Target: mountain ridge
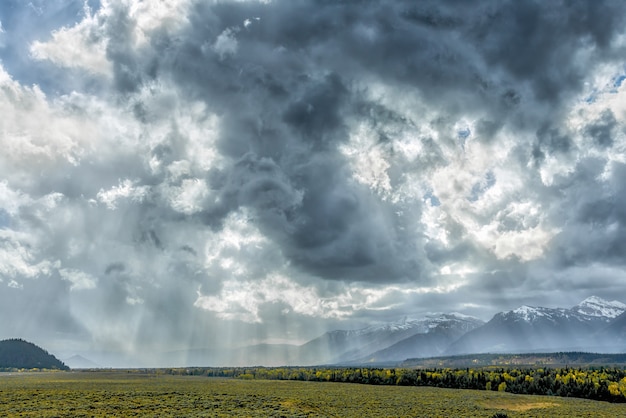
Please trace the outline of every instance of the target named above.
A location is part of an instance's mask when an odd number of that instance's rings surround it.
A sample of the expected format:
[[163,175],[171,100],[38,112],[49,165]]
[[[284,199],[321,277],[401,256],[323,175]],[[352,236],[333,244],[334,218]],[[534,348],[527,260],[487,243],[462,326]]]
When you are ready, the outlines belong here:
[[488,353],[510,353],[583,351],[587,352],[610,353],[626,352],[626,304],[616,301],[608,301],[596,296],[591,296],[570,308],[550,308],[525,304],[513,309],[497,313],[488,321],[457,313],[433,313],[420,317],[403,317],[399,320],[380,323],[357,329],[348,330],[334,329],[299,345],[264,343],[227,348],[201,348],[164,352],[154,356],[150,365],[164,364],[189,367],[196,366],[268,366],[272,367],[291,366],[397,364],[409,358]]
[[[616,301],[610,302],[596,296],[592,296],[571,308],[549,308],[524,305],[512,310],[497,313],[484,326],[468,332],[451,345],[445,353],[450,355],[476,353],[503,352],[561,351],[565,349],[578,349],[591,348],[589,336],[601,336],[604,329],[626,311],[626,305]],[[609,335],[593,340],[595,350],[600,346],[607,350],[613,351],[621,348],[612,342]]]
[[[460,314],[431,314],[415,320],[406,318],[402,320],[380,325],[375,325],[355,330],[336,330],[328,332],[317,338],[306,343],[301,346],[302,359],[311,364],[346,363],[358,361],[368,358],[372,361],[372,356],[381,357],[381,351],[408,338],[418,335],[425,335],[443,324],[451,322],[470,322],[483,323],[479,319]],[[385,360],[380,361],[385,361],[389,355],[385,355]]]

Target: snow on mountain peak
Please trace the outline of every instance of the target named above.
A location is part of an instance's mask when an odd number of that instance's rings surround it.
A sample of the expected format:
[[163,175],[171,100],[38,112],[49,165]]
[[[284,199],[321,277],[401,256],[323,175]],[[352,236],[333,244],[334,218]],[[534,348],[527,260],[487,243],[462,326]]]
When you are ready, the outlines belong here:
[[527,305],[523,305],[518,308],[509,312],[521,318],[526,321],[531,321],[538,317],[545,316],[545,315],[540,308],[532,307]]
[[523,305],[512,311],[500,313],[505,318],[517,321],[522,320],[526,322],[533,322],[539,320],[540,318],[553,322],[562,318],[568,318],[570,315],[570,311],[566,309],[558,308],[532,307],[533,306]]
[[601,298],[595,296],[591,296],[572,308],[571,309],[557,308],[534,307],[526,305],[523,305],[518,308],[511,311],[501,313],[500,315],[509,320],[532,322],[539,320],[558,321],[570,318],[575,318],[580,321],[592,321],[598,319],[606,321],[617,317],[626,311],[626,304],[616,301],[607,301]]
[[[383,332],[390,333],[400,333],[404,332],[413,333],[426,333],[443,323],[457,322],[458,323],[467,323],[469,328],[474,324],[481,324],[485,322],[477,318],[454,312],[456,313],[431,313],[421,317],[404,317],[398,321],[374,324],[364,328],[348,331],[347,333],[354,336],[359,336]],[[343,331],[333,331],[336,332],[345,332]]]
[[473,316],[468,315],[457,312],[452,312],[448,314],[449,316],[454,317],[458,319],[465,320],[482,322],[481,320]]
[[616,301],[608,301],[596,296],[591,296],[572,308],[572,310],[581,314],[594,317],[615,318],[625,312],[626,312],[626,304]]

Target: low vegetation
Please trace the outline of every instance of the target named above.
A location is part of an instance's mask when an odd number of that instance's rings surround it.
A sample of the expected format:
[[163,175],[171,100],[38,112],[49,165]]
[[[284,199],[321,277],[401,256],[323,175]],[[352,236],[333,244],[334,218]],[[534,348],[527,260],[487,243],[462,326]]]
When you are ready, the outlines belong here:
[[166,374],[171,373],[190,374],[200,369],[171,369],[147,371],[130,370],[126,371],[11,373],[0,373],[0,416],[15,417],[131,417],[135,416],[164,417],[182,416],[189,417],[363,417],[511,417],[623,417],[624,405],[569,398],[517,395],[495,391],[453,390],[430,387],[357,385],[345,383],[324,383],[308,381],[290,381],[211,378],[201,376]]

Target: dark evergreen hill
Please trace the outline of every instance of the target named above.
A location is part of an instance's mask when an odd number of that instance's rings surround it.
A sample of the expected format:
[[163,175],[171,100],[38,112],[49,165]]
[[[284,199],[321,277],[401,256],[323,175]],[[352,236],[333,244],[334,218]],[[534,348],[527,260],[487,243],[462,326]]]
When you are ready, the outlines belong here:
[[30,369],[34,368],[49,369],[70,370],[65,364],[46,351],[32,343],[19,339],[10,339],[0,341],[0,369],[15,368],[21,368]]

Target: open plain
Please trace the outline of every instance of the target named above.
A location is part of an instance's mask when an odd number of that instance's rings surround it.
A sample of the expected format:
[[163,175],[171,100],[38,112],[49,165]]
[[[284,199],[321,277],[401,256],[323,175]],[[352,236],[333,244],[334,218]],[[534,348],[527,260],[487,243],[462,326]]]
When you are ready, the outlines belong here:
[[626,416],[625,405],[569,398],[518,395],[489,391],[457,390],[423,387],[381,386],[343,383],[225,379],[200,376],[182,376],[114,370],[93,372],[64,372],[0,373],[0,416],[15,417],[202,417],[314,417],[492,417],[499,413],[511,417],[612,417]]

